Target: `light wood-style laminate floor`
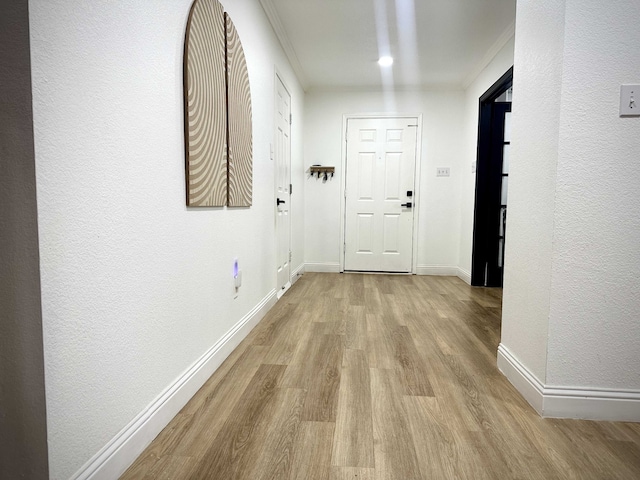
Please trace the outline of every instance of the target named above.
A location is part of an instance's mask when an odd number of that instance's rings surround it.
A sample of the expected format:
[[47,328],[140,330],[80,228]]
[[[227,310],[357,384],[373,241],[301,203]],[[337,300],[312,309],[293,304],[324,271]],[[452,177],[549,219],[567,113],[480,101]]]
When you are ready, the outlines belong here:
[[496,353],[500,335],[500,289],[471,288],[455,277],[445,277],[306,273],[285,295],[121,478],[128,479],[268,479],[317,480],[510,479],[640,479],[640,424],[541,419],[496,368]]

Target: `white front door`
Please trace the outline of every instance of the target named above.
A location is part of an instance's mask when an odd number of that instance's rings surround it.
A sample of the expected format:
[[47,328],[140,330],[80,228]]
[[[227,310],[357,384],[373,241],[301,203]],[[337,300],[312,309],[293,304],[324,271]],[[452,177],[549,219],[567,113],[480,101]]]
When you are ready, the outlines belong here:
[[291,150],[290,127],[291,98],[289,93],[278,76],[276,76],[276,133],[274,154],[275,158],[276,184],[276,225],[277,247],[277,278],[278,298],[290,285],[290,186]]
[[345,237],[345,270],[383,272],[411,272],[412,268],[415,185],[414,184],[417,135],[417,118],[369,118],[365,119],[348,119],[347,126]]

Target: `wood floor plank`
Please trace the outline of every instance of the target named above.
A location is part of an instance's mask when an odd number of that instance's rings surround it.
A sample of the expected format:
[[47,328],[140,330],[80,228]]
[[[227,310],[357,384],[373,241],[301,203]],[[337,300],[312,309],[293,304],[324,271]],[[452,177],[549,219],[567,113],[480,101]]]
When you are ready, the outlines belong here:
[[397,365],[390,329],[383,319],[381,315],[371,314],[366,314],[367,330],[367,346],[368,360],[370,367],[374,368],[389,369],[394,369]]
[[145,457],[146,462],[135,463],[119,478],[122,480],[137,480],[168,479],[183,478],[189,475],[197,465],[197,460],[191,457],[182,457],[170,455],[166,455],[154,459],[153,463],[148,463],[152,456]]
[[286,316],[281,319],[282,324],[277,335],[271,340],[271,346],[264,359],[264,363],[269,364],[273,364],[288,365],[292,360],[297,348],[300,337],[303,335],[309,316],[299,304],[296,308],[289,310]]
[[193,411],[192,423],[185,426],[184,431],[176,431],[174,443],[167,442],[165,453],[180,456],[202,457],[214,440],[227,419],[242,397],[245,389],[253,379],[269,347],[253,346],[248,347],[229,371],[211,388],[205,388],[201,389],[202,394],[186,407],[186,411]]
[[462,479],[589,480],[640,478],[640,424],[542,419],[496,368],[496,353],[500,336],[501,290],[472,287],[456,278],[446,277],[308,273],[301,277],[122,476],[126,480],[155,478],[252,480],[264,478],[302,480]]
[[261,365],[245,390],[240,402],[232,412],[214,441],[206,452],[197,468],[190,476],[193,480],[205,478],[217,478],[234,479],[249,478],[246,473],[251,471],[256,458],[255,452],[257,445],[264,433],[264,424],[265,418],[269,413],[270,402],[276,394],[278,385],[287,366],[275,365]]
[[433,396],[433,391],[429,381],[427,369],[417,351],[413,339],[406,326],[399,326],[391,332],[392,339],[395,357],[397,363],[396,368],[405,395],[426,396]]
[[[302,326],[300,336],[288,365],[300,365],[307,369],[313,368],[309,361],[310,358],[314,358],[318,353],[319,344],[318,339],[323,335],[327,335],[327,324],[324,322],[313,322],[306,318]],[[306,384],[300,384],[303,388]]]
[[291,303],[284,303],[281,305],[276,304],[276,311],[266,319],[267,321],[260,324],[255,330],[252,345],[264,345],[271,346],[275,340],[280,338],[283,332],[287,331],[290,325],[294,320],[294,313],[298,305]]
[[324,304],[321,310],[322,312],[318,321],[323,322],[334,322],[339,323],[344,319],[350,305],[348,299],[335,296],[328,296],[324,298]]
[[280,389],[273,400],[274,406],[273,412],[268,421],[268,426],[262,438],[256,439],[260,446],[258,457],[253,466],[253,470],[246,474],[247,478],[266,480],[275,480],[289,478],[293,463],[294,444],[296,440],[301,421],[302,408],[306,392],[301,389]]
[[379,291],[373,284],[371,286],[367,286],[367,282],[365,282],[364,294],[364,298],[365,314],[381,314],[382,302],[381,294]]
[[365,306],[365,292],[364,277],[360,275],[351,275],[350,273],[351,278],[349,278],[350,282],[348,284],[348,294],[349,304],[355,306]]
[[331,472],[331,454],[334,435],[334,424],[329,422],[302,422],[298,431],[298,435],[294,449],[294,454],[292,468],[289,476],[290,480],[329,480]]
[[477,468],[483,462],[478,451],[470,446],[471,432],[460,429],[451,429],[446,417],[451,414],[448,404],[433,397],[424,397],[406,396],[404,400],[407,411],[407,417],[416,450],[420,468],[424,478],[442,478],[489,479],[484,469]]
[[371,468],[351,467],[332,467],[331,472],[330,480],[375,480],[375,469]]
[[343,350],[342,339],[336,335],[322,335],[319,340],[319,348],[314,358],[309,359],[312,368],[307,370],[308,375],[303,377],[302,381],[307,389],[307,394],[303,409],[302,420],[307,421],[336,422],[338,395],[341,377]]
[[367,326],[365,310],[365,306],[349,306],[344,317],[341,322],[339,331],[337,333],[343,336],[344,347],[350,349],[366,351],[367,345]]
[[332,458],[331,464],[335,466],[364,467],[371,468],[375,467],[373,443],[373,432],[369,367],[365,352],[361,350],[345,350],[345,367],[343,368],[340,388]]
[[[219,416],[221,409],[235,403],[235,397],[239,396],[251,380],[262,363],[269,347],[249,345],[236,360],[225,371],[221,369],[215,372],[208,382],[202,387],[185,407],[182,412],[196,414],[216,412]],[[222,402],[223,397],[226,401]]]
[[184,478],[189,476],[197,466],[197,460],[191,457],[184,457],[169,455],[167,455],[160,460],[153,471],[148,472],[144,479],[147,480],[172,480],[178,478]]
[[423,478],[419,468],[414,444],[410,434],[408,421],[402,398],[402,390],[395,377],[395,372],[391,370],[372,368],[370,372],[371,380],[375,467],[377,480],[419,480]]
[[592,476],[586,478],[600,478],[621,479],[640,478],[640,469],[633,456],[624,456],[625,460],[621,462],[620,452],[616,448],[621,446],[616,442],[609,442],[597,431],[596,422],[575,420],[561,421],[553,419],[549,421],[554,423],[562,433],[564,437],[574,449],[584,468],[589,471]]
[[479,379],[472,374],[466,369],[465,364],[460,361],[458,356],[443,356],[444,360],[457,381],[460,388],[457,388],[457,397],[470,415],[471,415],[478,427],[485,431],[489,430],[493,432],[497,435],[498,423],[498,419],[492,416],[492,411],[488,409],[488,405],[484,403],[481,397],[481,392],[478,383]]

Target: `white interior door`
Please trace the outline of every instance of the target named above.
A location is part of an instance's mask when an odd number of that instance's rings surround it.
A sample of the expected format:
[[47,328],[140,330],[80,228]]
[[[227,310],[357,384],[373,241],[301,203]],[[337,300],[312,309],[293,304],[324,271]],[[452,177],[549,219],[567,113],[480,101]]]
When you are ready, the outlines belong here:
[[276,177],[276,224],[277,246],[277,277],[278,297],[290,286],[290,185],[291,151],[290,126],[291,120],[291,98],[289,93],[278,76],[276,76],[276,133],[274,154]]
[[414,185],[417,135],[417,118],[369,118],[365,119],[348,119],[347,130],[345,229],[345,270],[384,272],[411,272],[412,267],[415,184]]

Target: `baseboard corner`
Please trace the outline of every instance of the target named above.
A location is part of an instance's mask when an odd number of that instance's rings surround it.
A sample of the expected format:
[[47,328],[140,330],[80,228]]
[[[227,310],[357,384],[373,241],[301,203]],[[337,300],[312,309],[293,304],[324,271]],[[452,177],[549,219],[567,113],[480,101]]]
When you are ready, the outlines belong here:
[[497,355],[497,365],[499,369],[509,381],[535,410],[538,414],[542,415],[544,410],[543,384],[514,356],[510,352],[507,347],[500,343]]
[[458,271],[456,276],[469,285],[471,285],[471,272],[460,267],[457,268]]
[[520,393],[543,418],[566,418],[601,421],[640,422],[640,390],[624,390],[605,388],[591,388],[543,385],[502,343],[498,346],[497,364],[499,369]]

